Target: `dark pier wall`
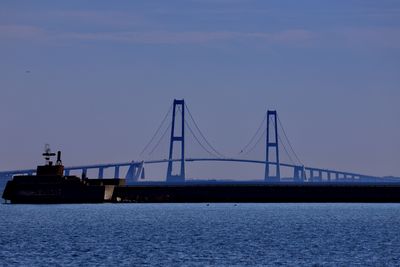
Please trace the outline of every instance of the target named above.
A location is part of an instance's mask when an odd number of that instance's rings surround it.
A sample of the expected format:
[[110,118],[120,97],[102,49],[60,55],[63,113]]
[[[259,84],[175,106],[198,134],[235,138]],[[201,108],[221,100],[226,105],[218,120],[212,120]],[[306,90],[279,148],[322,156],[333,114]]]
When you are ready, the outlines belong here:
[[191,203],[202,202],[309,202],[400,202],[400,185],[173,185],[155,186],[147,185],[145,186],[124,186],[115,188],[112,200],[116,202],[172,202],[183,203],[187,202]]

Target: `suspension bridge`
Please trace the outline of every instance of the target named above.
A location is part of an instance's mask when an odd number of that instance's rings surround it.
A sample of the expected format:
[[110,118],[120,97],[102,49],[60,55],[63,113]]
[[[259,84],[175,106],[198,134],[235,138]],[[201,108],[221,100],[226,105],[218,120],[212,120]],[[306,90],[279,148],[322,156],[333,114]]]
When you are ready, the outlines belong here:
[[[292,181],[297,182],[377,182],[383,181],[388,182],[388,178],[376,177],[358,173],[306,166],[299,158],[288,138],[276,110],[268,110],[252,138],[240,151],[236,157],[227,157],[216,149],[208,140],[200,129],[184,100],[175,99],[153,136],[145,146],[140,155],[144,157],[152,156],[159,147],[162,140],[170,133],[167,159],[145,159],[134,161],[65,167],[64,173],[67,177],[72,173],[80,173],[86,176],[89,170],[97,173],[96,178],[101,179],[105,178],[105,169],[111,169],[115,178],[125,177],[128,183],[136,183],[146,179],[145,169],[154,164],[167,163],[165,181],[169,183],[177,183],[188,182],[186,171],[186,163],[199,162],[224,162],[254,164],[261,165],[264,169],[264,174],[259,181],[270,182]],[[187,157],[186,153],[187,147],[187,137],[188,133],[208,156],[198,157]],[[25,169],[0,172],[0,177],[10,178],[15,175],[34,175],[37,169]],[[244,157],[257,148],[263,148],[264,159],[253,159]],[[281,153],[283,152],[289,162],[281,162]],[[291,174],[283,177],[282,169]],[[169,116],[173,119],[167,124]]]

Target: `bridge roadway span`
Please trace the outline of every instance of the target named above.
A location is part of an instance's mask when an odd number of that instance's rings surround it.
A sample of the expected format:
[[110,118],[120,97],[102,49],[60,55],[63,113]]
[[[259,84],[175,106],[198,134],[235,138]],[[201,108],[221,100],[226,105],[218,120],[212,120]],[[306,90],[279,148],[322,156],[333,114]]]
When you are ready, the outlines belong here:
[[[136,161],[117,163],[110,163],[65,167],[65,175],[69,175],[70,171],[80,170],[85,173],[89,169],[98,169],[99,173],[98,178],[103,178],[105,168],[115,168],[114,178],[120,178],[120,167],[129,167],[129,169],[126,178],[132,178],[137,179],[144,165],[165,163],[172,162],[178,162],[182,159],[161,159],[159,160]],[[302,171],[307,178],[307,180],[311,180],[314,178],[322,179],[323,174],[326,174],[327,180],[336,179],[348,179],[346,178],[354,179],[369,178],[374,179],[378,177],[349,172],[339,171],[328,169],[308,167],[284,163],[279,163],[280,167],[292,168],[294,171],[294,178],[302,178]],[[267,162],[262,160],[258,160],[234,158],[186,158],[185,162],[236,162],[241,163],[262,164],[266,166]],[[34,174],[37,169],[26,169],[24,170],[20,170],[4,171],[0,172],[0,177],[11,177],[14,175]],[[277,165],[277,162],[269,162],[270,165]],[[334,178],[330,175],[336,176]]]
[[[87,174],[87,170],[98,170],[97,178],[103,178],[105,169],[110,168],[114,168],[114,178],[124,177],[120,173],[120,167],[129,167],[125,177],[128,181],[137,181],[139,177],[144,178],[144,165],[163,163],[168,163],[166,180],[170,182],[177,178],[180,181],[185,181],[185,162],[230,162],[254,164],[260,164],[265,165],[265,180],[275,181],[280,179],[280,167],[292,169],[293,179],[297,181],[320,181],[324,180],[331,181],[357,180],[370,181],[381,181],[386,179],[350,172],[346,172],[327,169],[301,166],[301,162],[298,158],[291,145],[279,120],[276,110],[268,110],[256,133],[259,131],[266,120],[266,126],[265,130],[266,136],[265,148],[266,154],[265,160],[258,160],[234,158],[225,157],[214,148],[207,140],[202,133],[193,117],[183,99],[174,99],[173,104],[153,137],[145,147],[142,153],[147,149],[170,113],[172,114],[170,146],[168,159],[141,161],[137,161],[118,163],[111,163],[77,166],[65,167],[64,175],[69,176],[71,171],[76,171],[80,170],[83,174]],[[202,148],[211,155],[209,158],[187,158],[184,153],[185,149],[185,125],[187,125],[189,130]],[[296,158],[299,165],[283,163],[279,163],[279,136],[278,127],[281,127],[285,138],[289,145],[290,149]],[[11,177],[14,175],[31,175],[35,173],[36,169],[29,169],[25,170],[17,170],[0,172],[0,176],[5,177]],[[193,123],[198,132],[202,138],[199,138],[185,120],[185,110],[188,110],[188,117]],[[180,173],[176,174],[172,174],[172,162],[181,162]],[[180,145],[180,155],[174,157],[180,157],[174,159],[173,153],[174,143]],[[175,123],[180,122],[180,133],[175,133]],[[271,177],[270,170],[271,166],[275,167],[275,177]],[[274,157],[275,163],[269,157],[270,152],[275,155]],[[284,150],[290,158],[290,155],[282,142]],[[256,135],[255,134],[248,144],[249,145]],[[153,149],[154,150],[159,145],[159,141]],[[269,134],[272,129],[274,130],[274,134]],[[180,116],[180,119],[176,121],[176,116]],[[205,141],[202,145],[201,140]],[[247,146],[242,149],[246,150]],[[162,136],[167,132],[168,128],[165,132]]]

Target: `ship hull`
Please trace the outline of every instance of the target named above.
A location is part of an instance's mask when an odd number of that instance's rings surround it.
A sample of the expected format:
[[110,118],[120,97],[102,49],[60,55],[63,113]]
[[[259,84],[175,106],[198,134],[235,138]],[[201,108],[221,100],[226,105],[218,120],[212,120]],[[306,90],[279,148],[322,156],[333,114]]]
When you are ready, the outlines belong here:
[[[90,186],[78,181],[67,181],[58,179],[57,181],[37,183],[27,182],[25,177],[24,181],[17,181],[13,180],[8,182],[3,194],[3,198],[12,203],[25,204],[41,204],[64,203],[100,203],[104,202],[105,188],[104,186]],[[38,180],[36,176],[34,180]]]

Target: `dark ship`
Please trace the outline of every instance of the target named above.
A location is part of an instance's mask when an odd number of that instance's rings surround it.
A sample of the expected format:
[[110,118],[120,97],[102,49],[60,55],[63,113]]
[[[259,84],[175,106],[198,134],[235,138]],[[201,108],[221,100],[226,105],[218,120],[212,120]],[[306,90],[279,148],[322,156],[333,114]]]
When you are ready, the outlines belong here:
[[8,181],[3,193],[3,199],[12,203],[39,204],[62,203],[101,203],[111,199],[115,184],[124,184],[124,179],[105,179],[101,180],[95,179],[87,179],[83,174],[81,178],[76,176],[64,176],[64,167],[61,160],[61,152],[57,151],[57,158],[55,165],[50,159],[56,155],[56,154],[51,152],[50,148],[47,144],[43,155],[45,159],[45,165],[37,166],[36,175],[26,175],[14,176],[12,180]]

